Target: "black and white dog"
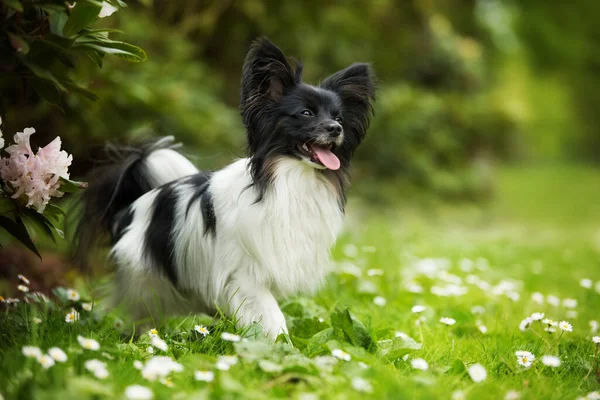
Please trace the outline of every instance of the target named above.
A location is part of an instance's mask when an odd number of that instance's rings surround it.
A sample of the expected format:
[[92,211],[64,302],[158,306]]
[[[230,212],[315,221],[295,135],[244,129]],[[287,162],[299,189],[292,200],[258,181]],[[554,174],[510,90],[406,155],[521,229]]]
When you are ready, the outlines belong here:
[[195,312],[214,313],[218,307],[229,315],[237,317],[241,326],[260,320],[267,336],[275,337],[288,329],[276,299],[302,292],[310,292],[319,286],[328,270],[330,250],[341,230],[352,155],[365,136],[372,114],[375,86],[371,66],[358,62],[326,78],[316,87],[301,82],[302,64],[287,57],[269,40],[262,38],[253,43],[243,67],[240,107],[248,138],[248,156],[216,172],[201,172],[187,159],[173,149],[172,138],[166,138],[136,147],[113,149],[116,162],[95,170],[84,198],[84,212],[79,231],[80,247],[84,253],[100,234],[101,227],[109,232],[112,240],[111,257],[116,264],[116,299],[137,319],[151,317],[155,322],[168,315]]

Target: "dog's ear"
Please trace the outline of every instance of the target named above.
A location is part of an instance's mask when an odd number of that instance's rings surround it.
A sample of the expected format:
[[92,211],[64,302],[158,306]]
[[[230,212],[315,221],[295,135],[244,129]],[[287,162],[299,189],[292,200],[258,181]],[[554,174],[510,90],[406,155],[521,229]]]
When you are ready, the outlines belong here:
[[290,88],[301,82],[302,65],[295,60],[286,58],[282,51],[270,41],[266,38],[262,37],[253,42],[245,60],[243,68],[240,107],[242,112],[253,105],[256,102],[264,103],[270,101],[278,101],[285,91]]
[[338,94],[342,101],[342,111],[344,131],[353,135],[346,138],[355,142],[353,143],[347,143],[354,148],[360,143],[366,134],[373,112],[372,104],[375,99],[376,80],[375,75],[370,65],[365,63],[355,63],[344,69],[333,74],[322,81],[319,86],[324,89],[332,91]]

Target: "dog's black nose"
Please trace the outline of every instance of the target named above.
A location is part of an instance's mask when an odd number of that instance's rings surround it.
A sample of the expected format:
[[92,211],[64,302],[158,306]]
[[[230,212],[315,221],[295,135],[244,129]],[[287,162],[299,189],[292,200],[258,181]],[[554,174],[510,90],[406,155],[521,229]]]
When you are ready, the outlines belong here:
[[337,137],[341,134],[342,130],[342,126],[337,122],[332,122],[326,126],[327,132],[333,137]]

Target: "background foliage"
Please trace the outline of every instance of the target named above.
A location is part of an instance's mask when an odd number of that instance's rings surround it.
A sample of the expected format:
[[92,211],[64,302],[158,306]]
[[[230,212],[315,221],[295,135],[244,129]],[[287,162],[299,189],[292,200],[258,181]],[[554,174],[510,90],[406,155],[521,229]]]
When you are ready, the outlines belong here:
[[[173,134],[187,143],[205,168],[217,168],[234,156],[243,156],[244,137],[237,106],[241,66],[250,40],[259,35],[267,35],[288,53],[301,57],[306,66],[305,79],[313,83],[355,61],[372,61],[381,81],[377,114],[367,141],[358,154],[357,176],[389,179],[431,189],[447,197],[489,195],[489,164],[494,160],[510,161],[572,159],[597,162],[600,148],[596,108],[600,105],[598,94],[598,32],[591,19],[598,5],[592,0],[579,0],[577,4],[556,6],[543,3],[502,2],[494,0],[455,2],[445,0],[398,2],[389,0],[340,2],[332,1],[158,1],[129,1],[129,7],[95,24],[94,28],[120,29],[125,33],[110,35],[144,48],[149,60],[131,64],[115,58],[106,59],[100,69],[91,57],[83,57],[67,69],[74,80],[95,94],[82,97],[79,89],[60,92],[63,113],[40,99],[24,81],[2,74],[2,107],[9,127],[29,125],[46,126],[47,135],[60,134],[75,158],[74,172],[84,173],[89,166],[89,151],[106,140],[152,133]],[[3,32],[13,34],[11,25],[2,24]],[[2,69],[11,64],[9,58],[2,57]]]

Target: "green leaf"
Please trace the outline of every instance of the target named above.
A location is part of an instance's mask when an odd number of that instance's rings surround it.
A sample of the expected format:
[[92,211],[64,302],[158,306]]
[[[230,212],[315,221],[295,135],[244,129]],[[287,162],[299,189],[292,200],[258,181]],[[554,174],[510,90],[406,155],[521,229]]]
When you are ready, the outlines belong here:
[[64,84],[69,90],[71,92],[75,92],[84,96],[88,98],[89,99],[94,101],[98,99],[98,96],[92,92],[85,88],[75,83],[70,81],[68,81],[64,82]]
[[38,77],[52,82],[59,89],[63,91],[67,91],[64,85],[48,70],[38,66],[28,61],[23,58],[20,59],[24,64],[26,66]]
[[405,339],[398,337],[391,340],[385,340],[379,342],[379,350],[377,354],[382,357],[384,357],[391,361],[393,361],[403,356],[411,351],[417,350],[421,349],[422,345],[411,338]]
[[61,184],[59,189],[61,192],[70,193],[75,192],[81,189],[86,189],[88,186],[87,182],[82,182],[69,180],[61,177],[60,180]]
[[249,340],[245,341],[234,343],[234,347],[236,352],[239,356],[248,360],[253,361],[266,358],[269,358],[273,350],[271,345],[264,341],[258,341]]
[[108,54],[111,54],[132,62],[139,62],[147,60],[147,55],[141,48],[127,43],[109,40],[102,40],[93,39],[89,40],[77,40],[73,46]]
[[326,343],[330,341],[334,336],[334,328],[328,328],[314,335],[310,340],[307,346],[306,353],[307,357],[312,357],[316,355],[320,354],[327,350]]
[[66,12],[55,12],[50,14],[49,19],[50,31],[55,35],[60,36],[64,36],[64,28],[69,18]]
[[332,326],[335,332],[336,336],[351,343],[353,345],[362,347],[370,351],[374,346],[373,340],[366,327],[360,321],[350,314],[348,308],[343,311],[336,309],[331,315]]
[[2,0],[2,4],[3,3],[9,7],[14,9],[20,12],[23,12],[23,8],[19,0]]
[[6,215],[17,210],[17,206],[14,200],[8,197],[4,197],[4,196],[0,194],[0,215]]
[[26,40],[19,36],[15,35],[11,33],[8,33],[11,45],[17,52],[22,54],[26,54],[30,51],[30,47]]
[[98,5],[87,2],[78,1],[72,9],[68,20],[64,26],[64,35],[69,37],[74,35],[92,23],[97,19],[101,9]]
[[57,107],[63,112],[62,100],[59,91],[55,85],[48,81],[34,77],[30,77],[28,81],[39,96],[46,101],[51,104]]
[[52,224],[41,214],[34,210],[30,209],[27,209],[22,212],[21,216],[24,223],[27,229],[34,241],[36,240],[38,232],[42,232],[48,236],[56,245],[56,240],[54,236],[54,230]]
[[41,256],[34,243],[28,233],[27,229],[19,217],[14,221],[9,218],[4,216],[0,216],[0,226],[17,239],[24,245],[34,253],[41,259]]
[[100,68],[102,68],[104,54],[96,52],[97,51],[86,51],[85,54]]
[[46,207],[44,211],[44,216],[54,224],[56,225],[61,223],[64,221],[64,217],[66,217],[66,213],[58,206],[54,204],[50,203],[46,206]]

